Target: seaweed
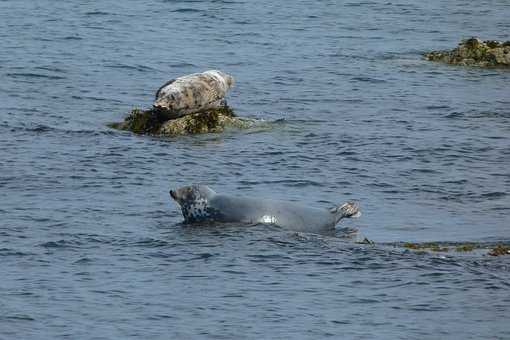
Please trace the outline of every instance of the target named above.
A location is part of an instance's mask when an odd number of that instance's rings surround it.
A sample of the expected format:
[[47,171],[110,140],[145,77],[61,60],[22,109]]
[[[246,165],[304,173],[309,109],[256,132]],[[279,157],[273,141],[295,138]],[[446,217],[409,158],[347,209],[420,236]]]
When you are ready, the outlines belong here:
[[168,111],[159,109],[153,108],[146,110],[142,110],[135,108],[130,113],[125,119],[125,129],[131,131],[135,133],[144,134],[153,134],[157,133],[163,124],[170,119],[175,118],[175,115],[174,115]]
[[476,248],[474,244],[470,243],[463,243],[465,244],[460,244],[455,247],[457,248],[455,248],[457,252],[468,252],[472,251]]
[[182,116],[178,116],[174,113],[170,111],[158,108],[153,108],[146,110],[136,108],[132,109],[122,122],[109,123],[108,126],[115,129],[131,131],[138,134],[159,135],[173,135],[196,134],[214,132],[222,132],[226,127],[243,128],[247,128],[253,125],[253,121],[248,119],[238,118],[230,107],[225,105],[221,107],[202,111]]
[[432,242],[418,243],[405,242],[403,245],[404,248],[415,250],[429,250],[435,252],[448,252],[449,250],[448,246],[443,246],[437,243]]
[[509,255],[510,255],[510,246],[501,244],[498,244],[492,249],[488,252],[488,255],[494,256]]
[[508,57],[510,51],[508,42],[503,42],[492,40],[483,41],[477,38],[471,38],[461,42],[457,47],[451,50],[438,51],[434,51],[423,54],[427,60],[434,61],[444,62],[449,64],[469,66],[490,67],[502,66],[505,67],[510,66],[510,57]]

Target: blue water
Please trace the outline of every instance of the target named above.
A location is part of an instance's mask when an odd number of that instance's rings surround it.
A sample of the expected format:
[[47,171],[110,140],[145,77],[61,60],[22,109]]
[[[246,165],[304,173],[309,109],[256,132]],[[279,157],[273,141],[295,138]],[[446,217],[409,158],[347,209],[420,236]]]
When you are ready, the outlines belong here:
[[[506,1],[280,1],[104,1],[100,2],[3,0],[0,5],[0,339],[189,339],[193,338],[300,339],[339,338],[372,339],[510,339],[509,257],[489,257],[481,253],[415,253],[391,244],[395,242],[451,242],[472,241],[485,244],[510,241],[510,74],[508,70],[455,67],[423,61],[422,52],[454,47],[460,39],[476,35],[486,39],[510,40],[510,4]],[[121,120],[133,106],[150,107],[156,88],[173,77],[214,68],[224,70],[237,78],[228,100],[239,115],[277,122],[268,130],[173,138],[155,138],[111,130],[106,123]],[[210,185],[217,192],[289,200],[324,208],[349,199],[359,199],[364,214],[360,219],[343,221],[336,235],[299,234],[273,227],[213,226],[183,226],[181,213],[168,195],[168,189],[199,182]],[[356,230],[377,243],[373,246],[356,244],[346,229]]]

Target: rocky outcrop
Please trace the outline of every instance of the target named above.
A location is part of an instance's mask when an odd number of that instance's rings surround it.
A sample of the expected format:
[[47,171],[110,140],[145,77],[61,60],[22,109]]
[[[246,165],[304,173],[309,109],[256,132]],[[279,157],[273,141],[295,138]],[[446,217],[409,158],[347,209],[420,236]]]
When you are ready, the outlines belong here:
[[467,66],[490,67],[506,67],[510,66],[510,41],[504,42],[491,40],[483,41],[477,38],[471,38],[461,42],[454,50],[433,51],[425,54],[427,60],[443,62],[449,64]]
[[207,133],[217,133],[222,132],[228,129],[242,129],[249,128],[255,125],[255,120],[237,117],[230,108],[226,106],[221,108],[190,114],[176,118],[164,110],[152,109],[147,110],[133,109],[123,122],[110,124],[109,126],[116,129],[131,131],[138,134],[144,134],[170,136]]

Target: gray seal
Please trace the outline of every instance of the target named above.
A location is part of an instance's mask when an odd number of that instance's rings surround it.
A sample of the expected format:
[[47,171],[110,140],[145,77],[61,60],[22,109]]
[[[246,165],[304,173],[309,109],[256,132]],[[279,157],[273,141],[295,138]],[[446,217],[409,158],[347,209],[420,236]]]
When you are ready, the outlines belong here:
[[289,230],[312,232],[322,232],[334,229],[335,225],[343,218],[357,217],[361,215],[358,204],[354,202],[347,202],[330,209],[308,207],[289,202],[246,197],[240,197],[218,194],[205,185],[191,185],[174,190],[170,190],[170,195],[180,206],[186,223],[190,223],[210,221],[227,223],[232,222],[247,224],[273,224]]
[[202,73],[197,73],[184,76],[171,80],[158,89],[153,106],[155,109],[169,111],[179,117],[184,115],[208,110],[225,106],[226,102],[224,98],[228,90],[233,86],[234,82],[233,77],[219,70],[210,70]]

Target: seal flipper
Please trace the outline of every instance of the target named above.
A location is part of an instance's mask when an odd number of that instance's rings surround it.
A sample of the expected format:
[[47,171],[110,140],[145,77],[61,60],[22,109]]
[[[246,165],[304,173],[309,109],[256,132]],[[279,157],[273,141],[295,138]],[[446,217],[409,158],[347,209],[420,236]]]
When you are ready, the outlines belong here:
[[331,213],[335,214],[337,224],[342,218],[356,218],[361,216],[361,213],[359,209],[359,203],[352,201],[348,202],[346,202],[337,207],[331,208],[330,211]]

